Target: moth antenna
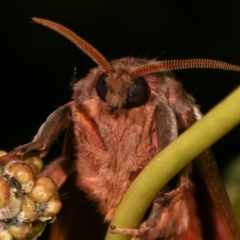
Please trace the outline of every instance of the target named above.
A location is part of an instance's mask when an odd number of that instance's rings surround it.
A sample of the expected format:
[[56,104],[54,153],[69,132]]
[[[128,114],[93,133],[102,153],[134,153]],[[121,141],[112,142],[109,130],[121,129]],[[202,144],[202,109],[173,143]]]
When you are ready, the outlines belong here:
[[103,69],[107,74],[113,72],[113,70],[111,66],[104,56],[91,45],[73,32],[65,27],[55,22],[48,20],[34,17],[32,20],[37,23],[45,26],[59,33],[71,41],[79,48],[89,56],[94,62],[98,64],[98,66],[102,67]]
[[189,59],[185,60],[168,60],[151,63],[144,65],[129,73],[129,75],[132,79],[151,73],[159,72],[163,72],[173,70],[189,69],[194,68],[207,68],[218,69],[236,71],[240,71],[240,66],[235,65],[228,63],[220,61],[207,59]]

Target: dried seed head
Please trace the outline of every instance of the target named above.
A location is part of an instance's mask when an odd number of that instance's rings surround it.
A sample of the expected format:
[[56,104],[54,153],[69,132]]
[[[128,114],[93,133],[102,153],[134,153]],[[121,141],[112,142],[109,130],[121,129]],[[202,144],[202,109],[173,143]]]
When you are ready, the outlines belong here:
[[6,207],[8,204],[10,200],[11,194],[11,188],[9,184],[1,177],[0,178],[0,195],[1,193],[0,202],[0,208]]
[[41,177],[36,178],[32,189],[31,194],[32,199],[40,203],[45,202],[46,202],[53,197],[57,190],[57,186],[54,182],[50,177],[43,176],[39,176]]
[[29,224],[25,224],[21,226],[16,226],[12,225],[8,230],[10,234],[11,234],[14,239],[19,240],[26,239],[26,235],[29,233],[30,229],[30,225]]
[[[53,218],[59,211],[62,205],[56,194],[57,186],[50,177],[42,176],[38,177],[42,169],[43,164],[42,159],[36,156],[22,160],[12,160],[2,167],[1,166],[0,179],[0,240],[19,240],[23,239],[34,240],[40,236],[45,226],[45,222],[42,222]],[[0,151],[0,156],[7,154],[3,151]]]

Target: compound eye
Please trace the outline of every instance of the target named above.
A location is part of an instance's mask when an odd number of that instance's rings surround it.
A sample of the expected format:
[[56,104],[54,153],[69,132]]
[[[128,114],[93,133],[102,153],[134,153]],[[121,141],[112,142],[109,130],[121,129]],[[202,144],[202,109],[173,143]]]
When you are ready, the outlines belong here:
[[146,82],[143,77],[139,77],[135,79],[133,85],[129,87],[128,91],[128,95],[126,107],[129,108],[135,107],[139,106],[143,104],[148,100],[149,94],[149,88],[147,83]]
[[107,84],[105,80],[107,76],[104,72],[103,74],[101,74],[97,82],[96,89],[98,96],[104,101],[106,100],[106,96],[107,94],[108,88]]

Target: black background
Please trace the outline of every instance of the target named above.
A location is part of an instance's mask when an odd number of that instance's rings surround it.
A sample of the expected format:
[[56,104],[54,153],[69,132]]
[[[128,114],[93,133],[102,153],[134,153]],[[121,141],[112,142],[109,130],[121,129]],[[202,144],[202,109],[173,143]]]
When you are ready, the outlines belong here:
[[[31,22],[31,17],[38,17],[53,20],[71,29],[98,49],[109,60],[126,56],[166,59],[207,58],[221,60],[240,65],[240,1],[175,1],[171,0],[145,1],[136,0],[128,1],[124,0],[120,1],[67,0],[51,1],[19,1],[5,0],[0,3],[1,12],[0,39],[0,147],[8,151],[17,146],[30,141],[41,124],[51,112],[71,99],[71,88],[70,83],[74,67],[77,67],[79,77],[83,77],[95,64],[70,42],[51,30]],[[228,72],[216,70],[185,70],[176,72],[176,74],[186,90],[194,96],[204,114],[225,97],[240,84],[240,73]],[[229,160],[240,152],[240,127],[238,126],[214,145],[213,150],[219,164],[220,170],[224,169]],[[54,150],[50,153],[51,158],[57,156],[58,152]]]

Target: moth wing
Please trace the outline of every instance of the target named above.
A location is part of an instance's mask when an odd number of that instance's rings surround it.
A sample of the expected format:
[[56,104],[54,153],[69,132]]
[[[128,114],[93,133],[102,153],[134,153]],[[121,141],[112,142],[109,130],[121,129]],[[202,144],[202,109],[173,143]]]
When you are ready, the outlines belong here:
[[[236,240],[240,238],[236,222],[226,190],[219,175],[216,162],[210,150],[206,150],[193,161],[192,174],[194,186],[195,186],[193,190],[195,204],[196,204],[201,224],[201,231],[204,239],[219,240]],[[183,90],[180,83],[174,82],[168,92],[168,106],[160,104],[156,109],[156,118],[158,141],[160,150],[171,142],[175,136],[180,134],[188,128],[195,122],[201,119],[202,114],[194,102],[194,99]],[[192,239],[197,239],[195,233],[195,236],[191,234],[192,229],[188,228],[189,234],[188,233],[171,238],[171,240]],[[162,113],[168,114],[167,118],[165,114],[165,119],[161,118]],[[190,224],[194,222],[195,219],[190,219]],[[186,196],[186,201],[190,198]],[[194,238],[188,237],[186,236],[194,236]],[[165,136],[169,136],[166,139]]]
[[198,210],[201,220],[204,238],[202,239],[223,240],[235,240],[240,239],[240,237],[237,225],[233,211],[226,190],[218,172],[216,162],[210,150],[206,150],[195,159],[193,163],[196,173],[194,178],[195,188],[195,192],[196,200],[199,210]]

